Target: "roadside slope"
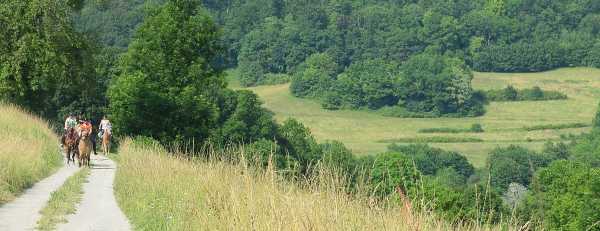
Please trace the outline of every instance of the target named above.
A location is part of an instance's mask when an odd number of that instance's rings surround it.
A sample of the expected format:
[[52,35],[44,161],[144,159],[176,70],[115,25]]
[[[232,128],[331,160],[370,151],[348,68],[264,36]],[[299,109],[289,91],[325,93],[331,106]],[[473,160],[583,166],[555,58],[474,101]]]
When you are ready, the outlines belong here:
[[61,166],[62,157],[59,152],[58,145],[58,139],[48,126],[44,121],[23,111],[16,107],[0,103],[0,205],[4,204],[14,199],[26,189],[31,187],[35,183],[55,172]]

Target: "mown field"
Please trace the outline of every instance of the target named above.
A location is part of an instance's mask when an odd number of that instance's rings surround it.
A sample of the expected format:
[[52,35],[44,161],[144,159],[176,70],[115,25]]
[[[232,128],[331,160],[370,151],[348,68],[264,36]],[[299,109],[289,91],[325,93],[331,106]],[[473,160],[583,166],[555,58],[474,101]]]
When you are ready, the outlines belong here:
[[21,192],[52,173],[61,165],[62,158],[58,151],[58,139],[48,126],[46,122],[21,110],[14,106],[0,104],[0,205],[12,200]]
[[[322,109],[318,103],[310,100],[293,97],[288,90],[289,84],[247,88],[258,94],[265,103],[266,107],[275,112],[277,120],[281,121],[292,116],[307,125],[319,140],[338,140],[343,142],[357,154],[371,154],[384,151],[391,141],[419,137],[430,137],[471,138],[480,139],[482,142],[460,142],[430,143],[434,146],[463,153],[475,166],[484,166],[488,152],[496,147],[516,144],[538,150],[549,140],[558,140],[562,134],[578,134],[589,130],[589,127],[577,128],[537,130],[529,131],[523,128],[541,125],[559,125],[575,123],[590,124],[596,111],[600,94],[600,69],[586,68],[564,68],[552,71],[537,73],[476,73],[472,85],[477,89],[500,89],[510,84],[518,88],[527,88],[538,86],[545,90],[556,90],[568,95],[569,100],[549,101],[502,102],[493,102],[487,106],[487,112],[484,116],[473,118],[397,118],[385,117],[372,112],[343,110],[339,111],[330,111]],[[481,124],[486,132],[480,133],[419,133],[420,129],[435,128],[468,128],[475,123]],[[236,73],[232,71],[229,78],[231,88],[239,88],[233,77]]]

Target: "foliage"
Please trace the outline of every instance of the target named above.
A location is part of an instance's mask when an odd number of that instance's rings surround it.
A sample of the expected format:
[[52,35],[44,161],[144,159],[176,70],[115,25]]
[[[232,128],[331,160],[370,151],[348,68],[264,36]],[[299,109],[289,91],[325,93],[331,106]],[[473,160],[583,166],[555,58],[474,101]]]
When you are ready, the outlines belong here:
[[543,90],[536,86],[530,89],[526,89],[518,90],[513,87],[509,85],[505,88],[500,90],[489,90],[485,92],[486,96],[489,101],[532,101],[555,100],[563,100],[568,99],[566,95],[560,92],[556,91],[551,91]]
[[521,207],[521,212],[532,216],[532,219],[541,221],[545,227],[551,230],[597,230],[600,217],[600,169],[590,167],[584,163],[563,160],[552,162],[548,168],[543,169],[536,173],[534,181],[533,194],[528,197],[525,205]]
[[[274,227],[284,227],[289,230],[304,230],[308,227],[318,227],[325,230],[353,230],[385,230],[391,227],[402,230],[422,229],[427,230],[478,230],[469,224],[449,223],[428,212],[413,211],[405,210],[402,205],[385,200],[374,204],[377,199],[367,192],[360,191],[350,195],[344,190],[348,187],[345,175],[332,174],[325,169],[304,181],[279,177],[275,170],[256,170],[239,163],[231,163],[213,159],[189,161],[174,157],[162,149],[150,146],[142,147],[134,147],[130,141],[124,141],[119,150],[120,157],[119,166],[114,182],[115,196],[120,207],[134,227],[145,230],[216,230],[226,227],[233,230],[245,230],[249,227],[254,227],[259,230],[268,230]],[[229,154],[212,152],[212,156],[241,155],[237,152]],[[218,212],[206,212],[206,208],[218,208]]]
[[474,133],[479,133],[484,132],[483,128],[481,124],[475,123],[476,124],[472,124],[470,128],[447,128],[443,127],[437,128],[427,128],[421,129],[417,132],[422,133],[467,133],[471,132]]
[[386,139],[380,140],[377,142],[384,143],[469,143],[484,142],[484,140],[479,138],[471,137],[464,137],[444,136],[432,136],[428,137],[408,137],[404,138]]
[[402,190],[403,193],[406,194],[415,187],[420,177],[420,174],[409,157],[402,153],[396,152],[392,152],[388,153],[383,153],[376,156],[370,175],[370,182],[374,187],[373,191],[381,196],[389,195],[397,192],[397,190]]
[[575,141],[571,146],[569,150],[570,155],[570,159],[583,163],[584,163],[596,168],[600,167],[600,133],[597,129],[588,134],[584,135]]
[[261,107],[262,103],[256,95],[249,91],[244,90],[235,92],[224,89],[224,100],[219,101],[220,114],[220,118],[224,119],[221,126],[213,131],[211,137],[213,142],[220,144],[235,143],[233,144],[250,143],[260,139],[275,139],[277,132],[277,126],[272,117],[272,113]]
[[458,173],[463,180],[474,174],[474,168],[463,155],[455,152],[446,151],[438,148],[433,148],[426,145],[418,144],[420,145],[409,145],[405,146],[392,144],[388,146],[388,151],[403,153],[415,163],[418,170],[425,175],[434,175],[438,173],[438,171],[448,168],[452,168],[457,173]]
[[133,37],[136,28],[143,22],[146,11],[167,1],[163,0],[133,0],[129,1],[107,0],[87,0],[82,9],[74,15],[75,28],[80,32],[92,35],[96,38],[97,42],[105,46],[115,49],[126,49],[131,41]]
[[422,197],[437,213],[447,220],[454,222],[483,223],[493,223],[499,221],[505,211],[501,198],[497,193],[486,188],[480,185],[471,185],[459,187],[454,187],[446,184],[445,179],[437,177],[424,181],[423,191]]
[[[0,3],[0,27],[4,29],[0,36],[0,98],[7,101],[21,106],[53,121],[62,120],[65,115],[71,112],[78,111],[98,105],[93,101],[98,98],[99,93],[95,87],[96,79],[92,54],[94,48],[85,36],[76,32],[72,26],[71,14],[76,10],[73,6],[79,6],[79,1],[60,0],[56,1],[17,1],[11,0]],[[92,113],[98,113],[88,111],[88,117]]]
[[322,158],[321,162],[329,169],[337,170],[347,174],[355,172],[355,158],[351,151],[344,146],[344,144],[338,141],[331,141],[324,143],[320,144],[322,151]]
[[120,75],[113,81],[108,93],[110,102],[109,109],[116,132],[123,135],[141,135],[155,138],[164,143],[180,143],[190,142],[201,143],[211,138],[218,143],[249,143],[263,138],[274,139],[276,130],[271,114],[260,107],[260,102],[254,94],[246,91],[236,92],[226,89],[222,70],[216,62],[222,51],[219,29],[196,1],[170,1],[147,17],[136,33],[134,40],[129,46],[127,53],[123,55]]
[[280,137],[278,142],[284,150],[292,158],[298,162],[297,170],[301,173],[306,173],[310,166],[315,165],[322,157],[323,150],[321,146],[317,144],[316,140],[311,134],[310,130],[299,122],[293,119],[288,119],[280,126],[278,132]]
[[547,166],[552,160],[548,156],[531,151],[519,146],[512,145],[505,148],[497,148],[491,151],[490,155],[488,157],[488,166],[491,185],[495,188],[502,192],[506,190],[510,183],[518,183],[526,187],[529,187],[534,172],[538,169]]
[[591,125],[584,123],[568,123],[564,124],[551,124],[539,125],[523,127],[523,130],[527,131],[546,130],[557,130],[561,129],[578,128],[583,128],[588,127]]
[[401,68],[401,77],[399,96],[402,106],[406,107],[409,111],[422,112],[432,112],[438,114],[457,114],[463,116],[475,116],[482,115],[484,111],[483,106],[485,99],[474,92],[471,86],[472,73],[468,67],[459,59],[442,56],[424,54],[415,56],[409,59]]
[[299,66],[293,77],[293,80],[290,86],[290,90],[292,94],[298,97],[307,97],[314,98],[323,97],[327,100],[337,99],[341,107],[342,100],[333,91],[337,90],[333,87],[336,77],[338,66],[334,59],[329,55],[325,53],[318,53],[312,55],[306,59],[306,61]]

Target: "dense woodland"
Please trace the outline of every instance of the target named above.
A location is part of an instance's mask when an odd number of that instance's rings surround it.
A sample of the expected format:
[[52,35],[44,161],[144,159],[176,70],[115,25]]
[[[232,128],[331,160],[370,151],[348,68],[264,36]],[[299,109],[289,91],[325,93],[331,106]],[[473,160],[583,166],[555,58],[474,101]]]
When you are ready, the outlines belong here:
[[[222,30],[221,40],[225,50],[215,61],[224,68],[238,68],[242,86],[292,82],[290,89],[295,96],[316,99],[327,109],[382,109],[383,114],[403,117],[476,116],[485,113],[486,94],[473,90],[470,84],[473,71],[530,72],[570,66],[600,66],[600,25],[600,3],[592,0],[567,1],[509,0],[390,1],[386,0],[353,1],[345,0],[320,1],[246,0],[217,1],[203,0],[203,5]],[[126,47],[145,10],[165,1],[114,1],[89,1],[77,19],[78,30],[99,34],[99,41],[118,50]],[[114,49],[105,52],[116,55]]]
[[449,221],[479,224],[509,223],[515,225],[526,223],[551,230],[600,230],[600,112],[596,118],[593,131],[564,142],[548,143],[542,152],[537,152],[516,146],[494,149],[485,168],[475,169],[462,154],[421,145],[390,145],[389,152],[356,158],[340,141],[318,143],[307,127],[292,118],[278,125],[270,112],[261,107],[261,100],[250,91],[228,89],[224,70],[238,67],[242,83],[247,86],[292,80],[290,89],[295,96],[319,99],[325,108],[386,109],[399,114],[466,116],[482,115],[488,94],[501,101],[565,98],[538,88],[518,90],[510,87],[498,92],[474,91],[471,86],[472,71],[537,71],[566,66],[600,66],[600,2],[592,0],[528,0],[370,1],[285,1],[281,0],[227,1],[196,1],[192,0],[144,1],[8,0],[0,5],[0,82],[0,98],[58,122],[69,112],[77,111],[94,118],[106,112],[113,121],[116,134],[154,139],[167,146],[212,144],[218,147],[245,144],[247,157],[261,168],[271,164],[291,179],[302,181],[315,165],[324,165],[337,170],[352,182],[349,193],[365,182],[378,197],[396,200],[399,191],[415,201],[428,201],[424,204],[415,203],[415,209],[432,210]]

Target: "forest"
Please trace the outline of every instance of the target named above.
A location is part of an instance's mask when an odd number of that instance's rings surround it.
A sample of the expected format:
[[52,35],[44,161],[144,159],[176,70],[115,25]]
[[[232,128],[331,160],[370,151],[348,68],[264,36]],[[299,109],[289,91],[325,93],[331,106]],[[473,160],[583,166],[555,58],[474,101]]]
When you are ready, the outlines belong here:
[[[509,84],[500,90],[477,90],[472,87],[473,72],[537,72],[562,67],[600,67],[600,0],[364,0],[295,1],[289,0],[157,0],[149,1],[87,0],[44,0],[30,1],[6,0],[0,7],[0,99],[27,109],[57,124],[69,113],[77,112],[95,120],[107,113],[113,122],[115,133],[151,143],[157,141],[172,151],[179,147],[210,145],[223,149],[244,144],[247,156],[257,168],[276,167],[288,179],[300,182],[312,175],[315,163],[326,166],[349,178],[348,195],[365,182],[376,198],[397,200],[398,191],[414,201],[424,200],[430,203],[414,209],[431,210],[449,222],[500,225],[507,224],[553,230],[600,230],[600,112],[596,116],[590,131],[544,145],[543,150],[536,151],[515,145],[494,148],[483,167],[477,168],[460,153],[421,144],[390,144],[384,153],[356,156],[342,141],[317,140],[309,128],[294,118],[278,121],[256,94],[248,90],[234,90],[228,87],[227,70],[237,69],[242,87],[288,83],[292,96],[315,101],[328,110],[373,110],[399,117],[477,117],[486,113],[486,106],[491,102],[567,100],[569,95],[536,87],[518,90]],[[201,150],[192,150],[190,156],[205,157]],[[481,125],[475,125],[468,131],[483,132]]]

